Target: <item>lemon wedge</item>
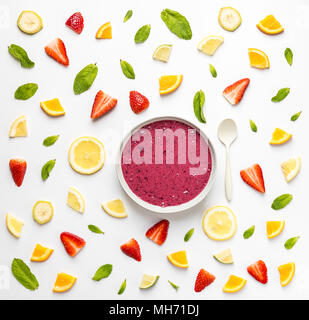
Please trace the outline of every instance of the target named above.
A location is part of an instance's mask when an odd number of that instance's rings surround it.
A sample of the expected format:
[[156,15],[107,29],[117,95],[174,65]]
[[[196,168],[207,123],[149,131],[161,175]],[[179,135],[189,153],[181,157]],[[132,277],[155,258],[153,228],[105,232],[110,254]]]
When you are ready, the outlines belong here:
[[231,251],[231,249],[226,249],[217,254],[213,255],[216,260],[224,264],[233,264],[234,262],[233,257]]
[[186,252],[184,249],[183,251],[179,251],[171,254],[167,256],[168,260],[175,266],[181,268],[187,268],[189,267],[187,257]]
[[56,98],[51,100],[45,101],[40,103],[41,108],[49,115],[55,117],[65,115],[65,112],[58,98]]
[[207,55],[213,56],[216,51],[223,43],[224,42],[224,38],[220,36],[210,36],[203,38],[198,44],[197,48],[199,50]]
[[247,281],[247,280],[244,279],[236,276],[235,275],[231,275],[228,280],[224,287],[223,286],[223,291],[227,293],[234,293],[240,291],[245,285]]
[[220,9],[218,20],[222,28],[228,31],[235,31],[240,25],[242,21],[240,13],[235,9],[231,7],[224,7]]
[[43,262],[49,259],[54,250],[49,248],[43,247],[42,245],[38,244],[37,244],[33,252],[31,259],[31,261],[36,262]]
[[85,209],[85,201],[79,191],[72,187],[70,187],[68,192],[67,201],[68,206],[69,206],[74,210],[80,213],[84,213]]
[[106,213],[116,218],[123,218],[127,217],[127,215],[124,204],[123,204],[122,200],[118,199],[110,201],[103,203],[102,202],[102,207]]
[[72,288],[75,283],[77,279],[77,278],[71,275],[64,273],[58,273],[53,289],[53,292],[60,293],[65,292]]
[[297,158],[292,158],[286,161],[285,161],[281,164],[281,168],[284,175],[286,181],[289,182],[295,178],[298,174],[300,170],[301,166],[301,158],[299,157],[295,157]]
[[278,267],[278,270],[280,274],[280,282],[282,287],[284,287],[288,285],[292,280],[294,276],[295,272],[295,263],[290,262],[290,263],[285,264]]
[[159,278],[158,274],[157,276],[156,276],[144,274],[139,288],[142,289],[148,289],[154,286],[158,280]]
[[153,54],[153,59],[156,60],[164,62],[168,62],[172,47],[172,45],[167,44],[163,44],[156,48],[156,49]]
[[8,229],[13,236],[17,238],[21,238],[20,237],[24,223],[24,222],[19,219],[13,215],[8,213],[6,216],[6,225]]
[[33,212],[33,217],[36,222],[42,225],[47,223],[52,220],[53,214],[53,207],[51,203],[47,201],[39,201],[34,205]]
[[285,143],[291,139],[292,138],[292,134],[290,134],[279,128],[276,128],[273,133],[271,141],[269,143],[273,145],[279,145]]
[[19,17],[17,23],[18,26],[21,31],[27,34],[34,34],[38,32],[43,28],[43,24],[42,19],[36,12],[27,10],[29,11],[22,11],[22,12]]
[[13,138],[16,137],[24,137],[28,136],[27,123],[27,121],[26,116],[21,116],[15,120],[11,126],[9,133],[9,137]]

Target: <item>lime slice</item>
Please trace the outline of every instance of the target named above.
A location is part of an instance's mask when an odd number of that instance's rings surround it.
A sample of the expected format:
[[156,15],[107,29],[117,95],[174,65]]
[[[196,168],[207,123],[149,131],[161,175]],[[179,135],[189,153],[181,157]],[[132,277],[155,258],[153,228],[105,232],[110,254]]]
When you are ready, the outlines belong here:
[[231,249],[226,249],[219,253],[212,256],[216,259],[216,260],[224,264],[233,264],[234,262],[233,257],[231,251]]
[[170,54],[172,47],[172,45],[164,44],[156,48],[156,49],[153,55],[153,59],[156,60],[164,62],[168,62]]
[[241,23],[242,20],[240,15],[238,11],[235,9],[231,7],[225,7],[220,9],[218,20],[222,28],[228,31],[234,31],[238,28]]
[[52,219],[53,215],[53,207],[51,203],[47,201],[38,201],[35,205],[33,209],[33,217],[36,222],[40,224],[45,224],[49,222]]
[[41,18],[38,14],[33,11],[23,11],[20,15],[18,19],[17,24],[20,30],[27,34],[34,34],[40,31],[43,27],[43,23]]
[[155,285],[159,278],[159,276],[155,276],[144,274],[142,280],[141,284],[140,285],[140,289],[146,289],[150,288]]

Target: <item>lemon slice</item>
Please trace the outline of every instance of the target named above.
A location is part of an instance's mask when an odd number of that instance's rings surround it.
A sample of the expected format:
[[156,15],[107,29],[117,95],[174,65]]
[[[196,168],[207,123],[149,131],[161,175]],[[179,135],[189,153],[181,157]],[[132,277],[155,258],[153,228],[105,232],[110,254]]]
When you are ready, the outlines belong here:
[[53,288],[53,292],[61,293],[67,291],[72,288],[75,283],[77,279],[76,277],[69,275],[65,273],[59,273],[57,276],[56,281]]
[[253,48],[249,48],[248,51],[249,58],[250,62],[250,66],[259,69],[266,69],[270,67],[269,59],[267,55],[262,51],[258,49]]
[[273,133],[271,141],[269,143],[273,145],[279,145],[285,143],[291,139],[292,138],[292,134],[290,134],[279,128],[276,128]]
[[75,188],[71,187],[70,187],[68,192],[67,201],[68,206],[69,206],[74,210],[80,213],[84,213],[85,209],[85,201],[81,194]]
[[240,291],[245,285],[247,281],[247,280],[244,279],[236,276],[235,275],[231,275],[228,280],[224,287],[223,286],[223,291],[227,293],[234,293]]
[[33,217],[36,222],[42,225],[47,223],[52,219],[53,215],[53,207],[51,203],[47,201],[39,201],[34,205],[33,212]]
[[36,12],[32,11],[23,11],[20,15],[18,19],[17,24],[20,30],[27,34],[34,34],[40,31],[43,27],[43,23],[41,18]]
[[235,31],[240,25],[242,21],[240,13],[235,9],[231,7],[225,7],[220,9],[218,20],[222,28],[228,31]]
[[147,289],[153,287],[156,283],[158,281],[159,277],[158,275],[156,276],[144,274],[139,288],[142,289]]
[[214,258],[218,261],[224,264],[233,264],[234,262],[233,257],[231,251],[231,249],[226,249],[217,254],[213,255]]
[[181,268],[187,268],[189,267],[187,258],[185,249],[184,251],[179,251],[171,254],[167,256],[168,260],[175,266]]
[[266,227],[267,237],[270,239],[275,237],[279,235],[283,230],[285,225],[285,221],[267,221],[266,223]]
[[6,225],[11,234],[15,237],[18,238],[20,237],[24,223],[24,222],[20,220],[16,217],[13,215],[8,213],[6,216]]
[[65,112],[58,98],[56,98],[51,100],[45,101],[40,103],[41,108],[49,115],[55,117],[65,115]]
[[223,43],[224,42],[224,38],[220,36],[210,36],[203,38],[199,43],[197,47],[200,51],[208,55],[212,56],[216,51]]
[[37,244],[33,252],[31,259],[31,261],[36,262],[43,262],[49,259],[54,250],[49,248],[44,247],[39,244]]
[[280,274],[280,282],[282,287],[284,287],[288,285],[292,280],[294,276],[295,272],[295,263],[291,263],[293,262],[282,265],[281,264],[278,268],[278,270]]
[[102,207],[106,213],[116,218],[123,218],[127,217],[127,214],[123,203],[122,200],[118,199],[110,201],[109,201],[105,203],[102,203]]
[[153,54],[153,59],[156,60],[164,62],[168,62],[172,47],[173,46],[168,44],[164,44],[157,47]]
[[87,136],[85,137],[81,137],[75,140],[72,144],[69,151],[69,161],[72,169],[79,173],[87,175],[92,174],[98,171],[103,167],[105,159],[105,154],[104,145],[97,139],[93,137]]
[[295,157],[297,158],[292,158],[286,161],[281,164],[281,168],[284,175],[286,181],[289,182],[295,178],[298,174],[300,170],[301,166],[301,158],[299,157]]
[[24,137],[28,136],[27,124],[27,120],[25,116],[22,116],[15,120],[11,126],[9,133],[9,137],[13,138],[16,137]]
[[169,94],[170,93],[174,91],[179,87],[182,82],[183,78],[183,75],[166,75],[159,78],[159,91],[161,95]]
[[215,206],[206,211],[203,217],[202,223],[204,231],[208,237],[214,240],[220,241],[230,239],[236,233],[237,225],[236,218],[232,210],[225,206]]

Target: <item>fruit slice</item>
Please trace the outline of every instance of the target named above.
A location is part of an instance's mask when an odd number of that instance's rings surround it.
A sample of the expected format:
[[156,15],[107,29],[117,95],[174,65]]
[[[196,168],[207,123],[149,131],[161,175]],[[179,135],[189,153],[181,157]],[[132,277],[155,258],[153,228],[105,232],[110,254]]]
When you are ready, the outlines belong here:
[[76,12],[67,20],[65,24],[71,29],[75,32],[79,34],[83,31],[84,25],[84,20],[82,15],[80,12]]
[[40,103],[40,105],[44,112],[51,116],[55,117],[65,115],[65,112],[63,108],[60,103],[59,99],[57,98],[54,99],[46,101]]
[[120,247],[123,253],[132,258],[138,261],[141,261],[142,257],[141,256],[140,247],[137,241],[133,238],[130,241],[124,244]]
[[18,238],[20,237],[24,223],[24,222],[13,215],[8,213],[6,216],[6,225],[11,234],[15,237]]
[[89,137],[81,137],[75,140],[72,144],[69,151],[69,161],[72,169],[81,174],[89,175],[97,172],[103,167],[105,159],[105,152],[104,145],[97,139],[93,137],[87,136]]
[[37,244],[33,252],[31,259],[31,261],[36,262],[43,262],[49,259],[54,250],[49,248],[44,247],[39,244]]
[[172,47],[173,46],[168,44],[164,44],[157,47],[153,54],[153,59],[156,60],[164,62],[168,62]]
[[222,28],[228,31],[235,31],[240,25],[242,21],[240,14],[237,10],[231,7],[224,7],[220,9],[220,10],[218,18],[219,23]]
[[77,278],[71,275],[69,275],[65,273],[58,273],[56,280],[56,281],[53,288],[53,292],[61,293],[67,291],[72,288],[75,283],[77,279]]
[[133,112],[137,114],[141,113],[143,111],[149,107],[149,100],[143,95],[136,91],[130,91],[130,105]]
[[198,49],[199,50],[207,55],[208,55],[212,56],[216,51],[223,43],[224,42],[224,38],[220,36],[210,36],[203,38],[199,43],[197,47]]
[[126,212],[125,207],[122,201],[123,200],[117,199],[116,200],[112,200],[104,203],[102,203],[102,207],[106,213],[113,217],[118,218],[124,218],[128,216]]
[[290,134],[279,128],[276,128],[273,133],[272,136],[272,138],[269,143],[273,145],[279,145],[285,143],[291,139],[292,138],[292,134]]
[[112,29],[111,24],[112,23],[108,22],[104,24],[99,28],[99,29],[96,34],[96,38],[99,39],[112,39]]
[[61,64],[68,66],[69,64],[69,60],[67,55],[66,48],[64,42],[59,38],[57,38],[52,41],[46,46],[45,47],[45,52],[52,58]]
[[159,80],[159,91],[161,95],[169,94],[170,93],[176,90],[180,85],[183,79],[183,75],[164,75],[166,76],[161,76]]
[[97,94],[95,98],[94,103],[92,109],[91,117],[92,119],[96,119],[107,113],[107,112],[111,110],[115,107],[117,103],[117,99],[113,98],[102,91],[100,90]]
[[184,249],[183,251],[179,251],[171,254],[167,256],[168,260],[175,266],[181,268],[187,268],[189,267],[187,257],[186,252]]
[[258,49],[253,48],[249,48],[248,51],[249,58],[250,62],[250,66],[255,68],[262,69],[266,69],[270,67],[269,59],[267,55],[262,51]]
[[213,282],[216,278],[216,277],[207,271],[203,269],[201,269],[198,274],[195,283],[195,289],[194,287],[195,292],[200,292],[203,290]]
[[224,264],[233,264],[234,262],[232,254],[231,249],[227,249],[213,255],[214,258],[218,261]]
[[9,137],[13,138],[16,137],[24,137],[28,136],[27,123],[27,121],[26,116],[21,116],[15,120],[11,126],[9,133]]
[[257,24],[257,28],[261,31],[269,35],[273,35],[278,34],[284,31],[284,29],[281,25],[275,18],[273,15],[269,15],[267,16]]
[[148,289],[154,286],[155,285],[159,278],[159,277],[157,274],[156,276],[144,274],[139,288],[142,289]]
[[41,18],[36,12],[32,11],[22,11],[18,19],[17,24],[20,30],[27,34],[34,34],[40,31],[43,27],[43,23]]
[[291,262],[286,264],[278,266],[278,270],[280,274],[280,282],[282,287],[284,287],[288,285],[291,281],[292,280],[295,273],[295,263]]
[[27,168],[27,163],[25,160],[21,159],[11,159],[9,163],[10,170],[12,175],[12,177],[16,185],[19,187],[22,185]]
[[289,182],[295,178],[298,174],[300,170],[301,166],[301,158],[299,157],[295,157],[297,158],[292,158],[288,160],[281,163],[281,168],[284,175],[286,181]]
[[238,104],[241,100],[250,82],[250,80],[251,79],[245,78],[236,82],[229,86],[224,89],[223,94],[224,97],[230,104],[234,105]]
[[236,276],[234,275],[230,275],[230,276],[223,288],[223,291],[227,293],[234,293],[241,290],[245,285],[247,281],[247,280],[244,279]]
[[275,237],[279,235],[283,230],[285,225],[285,221],[267,221],[266,223],[266,227],[267,237],[270,239]]
[[236,218],[232,210],[225,206],[216,206],[211,208],[206,211],[203,217],[202,223],[204,231],[208,237],[214,240],[220,241],[230,239],[236,233],[237,225]]
[[85,209],[85,201],[81,194],[80,195],[79,191],[72,187],[70,187],[68,192],[67,201],[68,206],[69,206],[74,210],[80,213],[84,213]]
[[162,245],[166,240],[168,233],[169,225],[169,221],[165,219],[160,221],[150,228],[148,230],[146,233],[146,237],[153,241],[154,242],[159,245]]
[[265,193],[265,188],[263,174],[261,167],[257,164],[254,164],[254,165],[248,168],[241,171],[240,170],[240,175],[243,180],[243,181],[256,190],[262,193]]
[[86,242],[81,238],[76,235],[73,234],[68,232],[63,232],[62,234],[61,232],[60,238],[64,246],[66,251],[71,257],[75,257],[82,249],[86,244]]
[[33,212],[33,217],[36,222],[42,225],[47,223],[52,220],[53,214],[53,207],[51,203],[47,201],[39,201],[34,205]]
[[247,270],[250,275],[258,281],[262,283],[262,284],[266,284],[268,282],[267,269],[266,265],[261,259],[253,264],[249,266],[248,266]]

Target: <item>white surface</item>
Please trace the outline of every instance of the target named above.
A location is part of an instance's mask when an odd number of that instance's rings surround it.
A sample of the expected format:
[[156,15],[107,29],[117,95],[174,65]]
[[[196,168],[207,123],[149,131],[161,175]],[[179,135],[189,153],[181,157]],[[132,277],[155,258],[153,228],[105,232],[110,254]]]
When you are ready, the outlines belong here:
[[[300,299],[309,297],[308,256],[308,231],[309,216],[307,211],[308,145],[306,132],[308,84],[305,77],[308,73],[308,25],[309,4],[306,0],[278,1],[261,0],[251,5],[246,1],[161,1],[105,1],[93,0],[55,1],[51,2],[30,0],[21,1],[1,0],[1,14],[9,17],[8,25],[1,28],[1,58],[0,177],[1,206],[0,241],[1,245],[0,264],[3,270],[10,265],[13,258],[22,258],[39,280],[40,288],[34,292],[27,291],[10,274],[8,290],[0,290],[0,299],[160,299],[264,299]],[[113,163],[118,145],[114,130],[121,136],[130,127],[154,116],[171,115],[183,117],[198,124],[192,109],[193,96],[198,89],[204,89],[206,96],[205,113],[207,121],[203,128],[214,143],[218,157],[218,171],[213,190],[201,204],[187,213],[166,216],[171,222],[168,239],[161,248],[145,238],[144,233],[159,218],[131,202],[118,183]],[[202,213],[211,206],[226,203],[224,192],[225,149],[217,138],[217,127],[221,120],[228,117],[235,118],[240,134],[231,148],[231,161],[234,192],[230,206],[238,218],[238,231],[231,241],[219,243],[208,239],[201,229]],[[106,146],[109,163],[94,176],[80,176],[71,169],[67,160],[67,153],[72,140],[83,135],[93,135],[101,139]],[[160,18],[160,11],[167,7],[183,13],[190,22],[193,32],[192,41],[180,40],[169,31]],[[120,99],[116,109],[95,123],[89,118],[94,97],[99,88]],[[75,97],[72,88],[74,77],[85,65],[98,62],[99,74],[91,90]],[[15,26],[18,15],[24,9],[33,9],[43,17],[44,29],[34,36],[25,35]],[[240,178],[238,171],[256,162],[260,164],[264,172],[267,193],[262,195],[247,186]],[[233,33],[222,30],[217,21],[218,10],[225,5],[237,7],[243,18],[241,26]],[[241,103],[235,107],[230,106],[220,93],[226,86],[244,77],[249,77],[251,82]],[[44,51],[44,45],[58,36],[65,42],[70,60],[70,66],[66,68],[49,58]],[[85,238],[87,245],[74,260],[67,255],[59,238],[62,231],[70,231]],[[53,220],[48,225],[40,226],[32,220],[32,208],[37,200],[49,200],[54,204],[55,212]],[[165,98],[158,95],[158,79],[161,74],[184,74],[184,80],[179,90]],[[116,197],[124,198],[129,216],[126,220],[117,220],[105,214],[100,207],[101,202]],[[22,157],[28,161],[28,169],[23,186],[19,190],[13,183],[8,167],[9,158]],[[285,183],[279,164],[293,155],[301,155],[303,163],[300,175],[289,184]],[[223,35],[226,40],[213,57],[208,57],[197,51],[196,46],[201,38],[211,34]],[[256,23],[272,12],[285,27],[284,34],[268,37],[256,29]],[[269,54],[271,70],[260,71],[249,67],[247,47],[259,48]],[[37,65],[32,70],[24,69],[7,53],[7,46],[13,43],[23,46]],[[128,96],[131,89],[136,89],[147,96],[151,102],[149,110],[137,116],[129,109]],[[39,101],[59,97],[67,112],[65,117],[53,120],[41,111]],[[76,187],[86,198],[86,211],[83,216],[71,210],[66,204],[67,189],[71,186]],[[78,276],[77,282],[71,291],[61,295],[51,292],[58,271]],[[245,267],[261,258],[268,266],[269,282],[265,287],[248,275]],[[26,115],[29,122],[29,138],[9,140],[8,131],[11,124],[19,115]],[[19,240],[13,238],[5,228],[5,215],[9,211],[25,220],[24,232]],[[296,274],[292,283],[283,290],[280,286],[277,266],[288,261],[296,261]],[[224,294],[221,289],[231,272],[249,280],[246,287],[236,295]],[[143,259],[140,264],[121,253],[119,246],[134,236],[140,243]],[[215,282],[199,295],[193,292],[195,278],[200,268],[204,268],[216,276]],[[29,259],[36,242],[55,248],[55,252],[47,262],[39,264],[31,263]],[[27,82],[37,82],[40,90],[28,101],[16,101],[13,97],[16,87]],[[190,266],[188,270],[177,269],[167,261],[166,254],[182,249],[187,249]],[[285,146],[274,147],[267,144],[276,125],[294,134],[293,139]],[[272,240],[266,239],[264,222],[276,219],[287,220],[283,234]],[[77,35],[64,25],[67,18],[76,11],[81,11],[85,19],[85,29],[81,35]],[[168,64],[151,60],[154,48],[163,43],[174,44]],[[273,199],[283,193],[292,193],[295,199],[282,211],[275,212],[270,207]],[[213,259],[212,254],[228,247],[232,248],[235,264],[230,266],[222,265]],[[157,274],[161,276],[155,287],[147,291],[140,291],[138,287],[143,273]],[[112,276],[97,283],[90,279],[98,267],[111,262],[114,267]],[[111,20],[113,28],[113,39],[97,41],[94,37],[99,25]],[[133,40],[136,29],[149,22],[152,27],[150,37],[144,44],[136,45]],[[135,68],[136,80],[125,79],[121,71],[119,59],[128,60]],[[41,180],[40,171],[43,164],[54,157],[58,162],[46,183]],[[291,87],[291,93],[284,101],[274,104],[269,100],[281,87]],[[60,133],[60,140],[48,149],[42,146],[43,138]],[[293,249],[288,252],[283,245],[286,239],[298,235],[302,236]],[[293,48],[294,62],[292,68],[287,64],[283,54],[286,47]],[[96,224],[107,233],[103,236],[88,232],[87,224]],[[252,225],[256,226],[255,235],[247,241],[242,238],[243,231]],[[187,244],[183,240],[184,234],[194,226],[195,234]],[[116,294],[125,277],[128,287],[122,297]],[[126,24],[121,23],[128,8],[134,10],[133,16]],[[291,115],[300,110],[305,110],[296,123],[289,121]],[[211,77],[208,67],[209,62],[218,70],[217,80]],[[259,133],[250,132],[249,118],[256,122]],[[177,293],[166,281],[170,280],[181,286]]]

